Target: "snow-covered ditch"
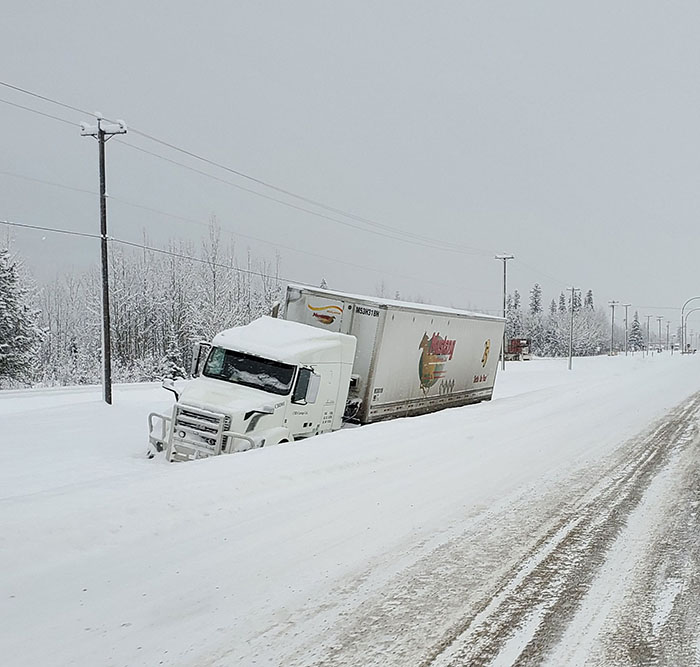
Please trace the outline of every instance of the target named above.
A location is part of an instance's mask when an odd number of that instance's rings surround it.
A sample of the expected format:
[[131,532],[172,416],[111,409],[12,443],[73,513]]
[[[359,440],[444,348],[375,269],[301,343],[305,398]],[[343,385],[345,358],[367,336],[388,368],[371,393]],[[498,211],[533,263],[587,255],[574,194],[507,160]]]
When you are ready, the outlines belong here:
[[696,357],[638,355],[574,360],[573,372],[562,359],[509,363],[506,373],[499,373],[493,402],[348,430],[298,443],[175,466],[146,459],[146,417],[151,410],[166,410],[173,398],[157,385],[116,386],[114,406],[103,405],[99,388],[0,392],[0,598],[4,612],[0,632],[0,656],[10,665],[121,665],[282,664],[320,624],[332,622],[337,591],[344,590],[345,602],[361,599],[425,552],[459,531],[461,519],[547,480],[562,478],[614,452],[619,445],[698,389]]

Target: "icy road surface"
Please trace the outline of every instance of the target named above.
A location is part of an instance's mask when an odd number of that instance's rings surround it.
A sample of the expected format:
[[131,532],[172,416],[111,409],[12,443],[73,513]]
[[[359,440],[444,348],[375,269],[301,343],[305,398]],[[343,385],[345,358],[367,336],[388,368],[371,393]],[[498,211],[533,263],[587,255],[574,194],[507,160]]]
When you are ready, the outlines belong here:
[[575,360],[572,373],[560,359],[509,364],[490,403],[343,431],[304,442],[178,466],[144,459],[147,413],[170,405],[168,393],[154,385],[116,387],[114,407],[104,406],[97,388],[0,392],[0,660],[3,665],[267,665],[302,666],[625,665],[700,665],[700,445],[698,430],[700,357],[638,356]]

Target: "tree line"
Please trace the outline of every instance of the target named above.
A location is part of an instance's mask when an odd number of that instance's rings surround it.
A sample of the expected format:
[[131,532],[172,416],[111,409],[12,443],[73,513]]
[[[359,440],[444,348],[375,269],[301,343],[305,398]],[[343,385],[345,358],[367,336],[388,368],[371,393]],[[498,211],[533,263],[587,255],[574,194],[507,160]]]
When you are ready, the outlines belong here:
[[[210,339],[220,330],[247,323],[263,314],[269,314],[274,302],[281,298],[281,282],[278,277],[279,258],[255,260],[247,250],[241,263],[234,243],[223,243],[219,226],[213,221],[208,236],[198,249],[194,244],[172,239],[167,246],[167,254],[110,245],[110,302],[113,381],[118,382],[136,382],[183,376],[190,363],[194,342]],[[5,249],[0,251],[0,387],[45,386],[72,384],[95,384],[101,382],[101,273],[96,267],[81,273],[68,273],[40,289],[36,288],[17,257]]]
[[[194,244],[172,239],[165,254],[110,245],[110,284],[113,381],[118,382],[154,381],[164,377],[184,377],[190,362],[194,342],[211,339],[218,331],[247,323],[269,311],[282,295],[282,283],[278,276],[279,258],[254,260],[248,250],[241,264],[234,243],[222,243],[220,227],[213,219],[207,237],[197,249]],[[16,256],[0,248],[0,388],[76,384],[95,384],[101,382],[101,275],[96,268],[78,274],[69,273],[38,290]],[[573,294],[563,292],[545,308],[541,286],[536,283],[530,291],[528,304],[524,306],[518,289],[506,296],[506,338],[530,338],[532,353],[539,356],[567,356],[573,306],[573,354],[581,357],[609,352],[611,332],[608,313],[595,307],[592,291]],[[647,344],[636,312],[628,330],[628,350],[641,350]],[[616,328],[616,349],[624,348],[624,328]]]
[[[595,308],[593,292],[589,289],[584,294],[580,291],[573,292],[573,305],[571,291],[561,292],[558,297],[551,300],[548,307],[544,307],[542,287],[536,282],[529,292],[529,303],[524,307],[519,291],[515,290],[506,298],[506,335],[507,339],[520,338],[530,338],[532,353],[538,356],[551,357],[568,355],[573,307],[573,342],[572,349],[574,356],[589,356],[609,352],[612,338],[611,326],[608,312]],[[627,350],[636,351],[644,349],[646,342],[636,311],[627,328]],[[625,328],[618,325],[615,329],[615,352],[624,349]]]

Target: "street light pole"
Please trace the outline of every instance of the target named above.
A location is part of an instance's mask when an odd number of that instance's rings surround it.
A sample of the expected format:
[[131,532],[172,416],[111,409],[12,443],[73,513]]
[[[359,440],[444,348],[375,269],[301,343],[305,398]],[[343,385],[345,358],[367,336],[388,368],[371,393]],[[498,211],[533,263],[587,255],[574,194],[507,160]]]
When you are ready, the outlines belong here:
[[574,311],[575,292],[579,292],[582,291],[578,288],[572,287],[570,288],[571,292],[571,316],[570,321],[569,344],[569,350],[568,369],[572,370],[573,339]]
[[628,353],[628,309],[632,304],[621,304],[625,309],[625,317],[624,321],[625,327],[625,338],[624,345],[625,357]]
[[81,123],[81,136],[92,136],[97,139],[99,148],[100,215],[101,259],[102,289],[102,351],[103,373],[103,399],[107,404],[112,405],[111,366],[111,348],[109,290],[107,218],[107,204],[105,166],[105,142],[115,134],[123,134],[127,132],[126,124],[121,120],[114,123],[105,123],[100,113],[95,114],[97,122],[95,126],[90,126],[85,123]]
[[686,338],[684,324],[684,311],[686,306],[692,301],[700,298],[700,296],[695,296],[688,299],[683,305],[681,311],[681,353],[685,352],[686,344]]
[[696,307],[696,308],[689,310],[686,314],[685,312],[684,321],[682,324],[681,329],[683,330],[687,330],[687,322],[689,317],[693,312],[700,311],[700,307]]
[[[511,254],[501,254],[495,256],[495,259],[503,261],[503,318],[506,319],[506,310],[507,268],[506,270],[508,260],[513,260],[514,256]],[[504,328],[501,354],[502,370],[505,371],[505,353],[506,339],[505,322],[504,324]]]
[[613,300],[608,303],[611,307],[612,314],[611,319],[611,336],[610,355],[612,356],[614,353],[614,328],[615,310],[615,306],[620,305],[620,301]]

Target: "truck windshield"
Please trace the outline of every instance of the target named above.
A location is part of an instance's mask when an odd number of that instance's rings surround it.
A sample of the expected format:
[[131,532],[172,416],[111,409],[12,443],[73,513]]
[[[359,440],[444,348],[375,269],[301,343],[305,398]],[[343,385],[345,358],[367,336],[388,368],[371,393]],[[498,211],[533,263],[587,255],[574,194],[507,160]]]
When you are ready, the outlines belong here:
[[213,347],[203,370],[203,375],[208,377],[244,385],[284,396],[290,392],[295,370],[295,366],[282,363],[218,347]]

